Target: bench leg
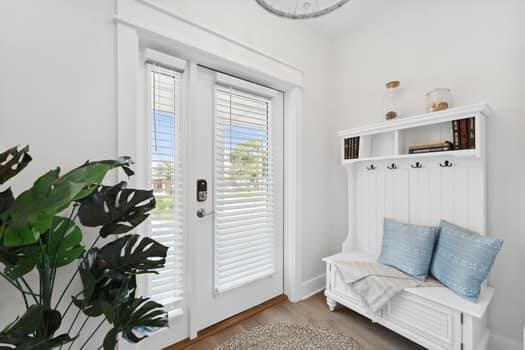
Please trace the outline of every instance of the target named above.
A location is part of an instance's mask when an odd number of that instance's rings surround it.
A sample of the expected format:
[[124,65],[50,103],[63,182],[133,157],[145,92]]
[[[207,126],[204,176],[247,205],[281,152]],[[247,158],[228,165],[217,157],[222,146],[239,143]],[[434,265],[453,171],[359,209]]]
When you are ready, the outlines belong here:
[[326,297],[326,302],[330,311],[334,311],[337,304],[337,302],[329,297]]

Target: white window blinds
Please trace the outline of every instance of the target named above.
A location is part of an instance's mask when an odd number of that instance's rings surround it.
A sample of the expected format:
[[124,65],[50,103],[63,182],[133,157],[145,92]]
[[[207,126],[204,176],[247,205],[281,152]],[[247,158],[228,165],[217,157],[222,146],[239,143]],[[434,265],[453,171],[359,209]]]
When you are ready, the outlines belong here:
[[271,111],[271,100],[264,97],[246,93],[232,88],[216,85],[215,90],[216,121],[215,134],[215,289],[217,293],[233,289],[262,278],[271,276],[274,272],[274,200],[272,176]]
[[156,199],[156,207],[152,213],[150,237],[169,247],[166,264],[159,274],[150,276],[148,285],[149,293],[152,298],[165,306],[172,315],[175,310],[179,312],[184,290],[184,279],[183,188],[180,123],[180,89],[181,73],[149,64],[150,93],[150,124],[151,132],[150,145],[151,149],[150,158],[151,183]]

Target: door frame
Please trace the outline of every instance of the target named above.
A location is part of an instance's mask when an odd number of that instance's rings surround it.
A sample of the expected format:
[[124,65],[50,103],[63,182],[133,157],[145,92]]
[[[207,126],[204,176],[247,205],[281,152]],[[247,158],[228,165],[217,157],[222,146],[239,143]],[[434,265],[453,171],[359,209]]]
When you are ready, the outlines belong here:
[[[302,299],[302,236],[302,179],[299,172],[302,167],[302,141],[303,71],[293,65],[219,32],[185,18],[177,13],[163,8],[150,0],[117,0],[115,19],[117,43],[117,156],[127,155],[137,160],[145,159],[146,145],[147,140],[144,134],[144,59],[141,55],[145,48],[157,50],[190,61],[187,69],[189,85],[197,63],[223,71],[278,89],[284,92],[284,279],[284,292],[293,303]],[[191,262],[187,261],[187,305],[192,306],[191,292],[196,283],[191,277]],[[144,186],[146,179],[145,172],[138,170],[136,176],[128,180],[132,186]],[[188,94],[183,102],[183,112],[188,116],[191,112],[191,101],[194,97]],[[187,240],[188,250],[193,248],[190,234]],[[197,335],[195,330],[190,329],[190,339]],[[127,345],[122,348],[137,349],[141,347]],[[191,326],[191,307],[188,317]]]

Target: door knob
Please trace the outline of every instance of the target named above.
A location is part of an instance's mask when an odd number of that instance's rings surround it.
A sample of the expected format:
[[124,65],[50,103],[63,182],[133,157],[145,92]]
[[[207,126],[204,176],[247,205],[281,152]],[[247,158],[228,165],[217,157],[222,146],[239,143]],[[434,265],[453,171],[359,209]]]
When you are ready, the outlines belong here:
[[213,211],[208,213],[206,211],[204,208],[199,208],[196,213],[197,217],[202,218],[215,214],[214,213]]

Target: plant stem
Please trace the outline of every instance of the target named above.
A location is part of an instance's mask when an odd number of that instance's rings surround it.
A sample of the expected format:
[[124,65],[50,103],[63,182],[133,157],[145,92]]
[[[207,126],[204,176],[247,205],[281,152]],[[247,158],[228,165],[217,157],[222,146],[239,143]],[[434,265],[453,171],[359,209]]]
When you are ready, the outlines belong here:
[[85,347],[93,337],[100,328],[104,323],[106,320],[106,318],[104,318],[98,325],[94,330],[89,336],[88,338],[83,344],[79,350],[81,350],[85,348]]
[[40,281],[40,290],[41,288],[40,297],[40,302],[45,308],[50,309],[51,305],[52,292],[53,292],[51,284],[51,271],[49,263],[49,257],[46,253],[41,237],[39,237],[38,241],[41,249],[42,255],[42,266],[38,269],[39,273]]
[[39,302],[36,296],[38,295],[40,297],[42,296],[39,294],[34,293],[34,292],[29,284],[23,276],[20,278],[23,284],[24,284],[28,291],[27,294],[30,294],[33,298],[36,304],[40,303]]
[[6,279],[10,284],[16,288],[21,292],[23,292],[21,288],[22,287],[18,287],[20,286],[18,285],[10,278],[5,274],[0,271],[0,276],[4,277],[4,279]]
[[85,326],[90,317],[88,316],[86,316],[86,317],[77,333],[77,334],[74,340],[71,342],[69,347],[68,350],[70,350],[75,342],[78,338],[81,332]]
[[[73,300],[71,300],[67,307],[62,316],[63,319],[65,316],[66,315],[73,304]],[[83,291],[79,292],[76,296],[75,294],[75,298],[79,296],[79,295],[83,293]]]
[[22,288],[19,282],[17,281],[15,282],[18,287],[20,290],[21,291],[25,306],[26,306],[26,309],[29,309],[29,304],[27,299],[26,294],[22,289]]
[[[72,277],[70,279],[68,283],[63,291],[60,296],[55,306],[55,309],[57,309],[60,303],[65,295],[66,291],[68,290],[75,278],[79,272],[80,264],[82,264],[86,258],[87,255],[85,255],[82,259],[80,263]],[[92,249],[98,241],[100,238],[100,236],[97,236],[97,237],[91,246],[88,250],[88,251]]]
[[[62,248],[65,237],[69,229],[75,225],[74,221],[78,215],[78,211],[74,218],[75,209],[76,209],[79,203],[75,203],[72,209],[68,219],[68,224],[70,225],[64,225],[65,227],[63,234],[61,238],[59,246],[52,260],[51,266],[52,270],[51,277],[51,285],[53,289],[54,287],[55,281],[57,268],[56,265],[57,258]],[[52,231],[50,229],[50,236]],[[48,244],[48,248],[49,250],[49,246]]]
[[[70,325],[70,326],[67,331],[67,334],[69,334],[74,326],[81,312],[81,308],[80,310],[79,308],[73,320]],[[66,313],[69,308],[68,308],[62,317],[63,320]],[[64,344],[62,344],[59,349],[60,350],[62,350],[62,348]]]

